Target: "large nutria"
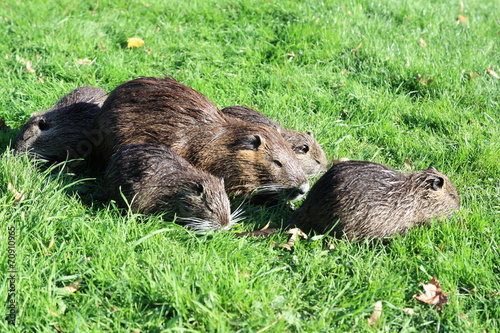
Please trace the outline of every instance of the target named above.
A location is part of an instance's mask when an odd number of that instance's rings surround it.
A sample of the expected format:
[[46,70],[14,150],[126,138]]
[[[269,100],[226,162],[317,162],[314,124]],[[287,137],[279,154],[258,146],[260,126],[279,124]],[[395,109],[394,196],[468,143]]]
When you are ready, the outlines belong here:
[[230,106],[221,110],[225,115],[243,120],[244,121],[263,126],[272,128],[276,130],[281,134],[291,147],[295,153],[307,177],[311,178],[327,170],[328,161],[324,152],[311,132],[304,133],[294,130],[284,128],[279,123],[275,122],[260,112],[245,106]]
[[108,94],[102,89],[93,87],[80,87],[63,97],[51,108],[41,113],[34,114],[22,127],[14,142],[14,149],[19,153],[26,153],[38,160],[44,160],[54,162],[61,162],[69,159],[84,158],[92,152],[93,146],[91,137],[93,133],[95,118]]
[[384,238],[404,233],[412,227],[429,222],[432,218],[440,219],[448,217],[454,212],[460,209],[460,201],[457,191],[448,178],[431,167],[420,172],[403,174],[381,164],[363,161],[345,161],[334,165],[323,175],[311,189],[306,199],[298,210],[292,216],[288,224],[298,227],[305,232],[327,233],[331,231],[336,237],[346,236],[349,240],[367,238]]
[[195,166],[225,180],[225,188],[228,193],[245,196],[254,195],[265,197],[275,197],[284,193],[292,200],[301,196],[309,189],[307,179],[295,155],[279,133],[271,129],[224,116],[216,106],[202,94],[169,78],[163,79],[146,77],[127,82],[116,88],[105,102],[97,121],[98,129],[103,136],[102,152],[105,159],[124,146],[136,143],[162,144],[170,148]]
[[231,215],[229,199],[224,189],[223,180],[196,168],[170,149],[161,145],[143,144],[136,144],[121,148],[111,159],[107,167],[103,183],[109,198],[115,200],[119,206],[125,208],[129,207],[135,212],[146,214],[170,213],[169,217],[177,216],[176,221],[197,232],[205,232],[209,230],[221,230],[228,229],[235,221]]

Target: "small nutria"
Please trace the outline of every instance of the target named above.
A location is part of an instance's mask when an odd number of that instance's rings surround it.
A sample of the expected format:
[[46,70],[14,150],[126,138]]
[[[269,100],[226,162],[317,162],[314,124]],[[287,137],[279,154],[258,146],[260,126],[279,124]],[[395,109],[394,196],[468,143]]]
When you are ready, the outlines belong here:
[[135,212],[149,215],[168,212],[170,217],[177,215],[176,221],[195,232],[205,232],[209,230],[226,230],[236,221],[231,215],[229,199],[224,189],[223,180],[195,168],[184,159],[170,149],[161,145],[143,144],[136,144],[121,148],[111,159],[106,170],[103,185],[109,198],[115,200],[120,207],[125,208],[129,207]]
[[44,160],[54,162],[61,162],[68,159],[85,158],[92,152],[92,142],[91,137],[96,116],[107,96],[103,89],[94,87],[80,87],[63,97],[52,107],[44,112],[35,114],[23,125],[14,142],[14,149],[20,154],[26,153],[38,160]]
[[304,133],[294,130],[284,128],[278,123],[272,120],[260,112],[245,106],[230,106],[221,110],[225,115],[255,124],[275,129],[282,135],[295,153],[307,177],[311,178],[326,171],[328,162],[324,152],[311,132]]
[[288,224],[299,228],[306,232],[326,233],[330,231],[337,237],[346,236],[349,240],[367,238],[384,238],[404,233],[414,226],[424,224],[434,218],[441,219],[449,216],[460,209],[460,201],[457,191],[448,178],[432,167],[416,173],[402,174],[386,166],[376,163],[364,161],[345,161],[334,165],[323,175],[311,189],[306,199],[298,210],[292,216]]
[[136,143],[162,144],[170,148],[194,166],[224,179],[225,187],[228,193],[240,196],[256,196],[273,198],[284,194],[291,200],[301,197],[309,189],[307,179],[294,153],[279,133],[271,129],[259,126],[225,116],[210,100],[200,93],[170,78],[163,79],[147,77],[129,81],[115,88],[102,107],[102,111],[97,119],[98,131],[103,134],[102,154],[105,161],[121,147]]

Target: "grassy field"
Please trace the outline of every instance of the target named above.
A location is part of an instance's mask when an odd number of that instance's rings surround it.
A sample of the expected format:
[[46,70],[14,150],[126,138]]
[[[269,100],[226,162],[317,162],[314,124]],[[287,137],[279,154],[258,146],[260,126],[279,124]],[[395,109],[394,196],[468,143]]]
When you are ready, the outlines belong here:
[[[331,1],[207,0],[75,1],[7,0],[0,3],[0,116],[10,128],[1,133],[0,179],[0,332],[435,332],[500,332],[500,33],[498,5],[495,0],[443,1],[350,0],[341,4]],[[448,221],[415,230],[386,244],[365,242],[357,243],[321,237],[298,241],[291,251],[271,245],[288,240],[284,233],[267,238],[236,238],[229,232],[199,236],[158,217],[143,218],[91,200],[95,182],[59,172],[44,171],[9,152],[10,142],[33,112],[45,110],[74,88],[85,85],[99,86],[109,91],[124,81],[146,75],[158,76],[169,75],[205,94],[220,107],[238,104],[254,107],[288,128],[313,132],[329,158],[342,157],[380,162],[402,171],[419,170],[432,164],[454,182],[462,199],[462,210]],[[247,207],[247,219],[234,230],[253,230],[270,220],[279,224],[291,214],[285,210]],[[450,301],[440,311],[413,298],[435,274]],[[9,293],[16,295],[16,325],[8,324]],[[373,327],[368,323],[375,301],[382,301],[382,315]],[[146,43],[140,48],[126,48],[129,37],[141,37]],[[9,246],[9,231],[16,241]],[[404,309],[411,308],[417,315],[408,314]]]

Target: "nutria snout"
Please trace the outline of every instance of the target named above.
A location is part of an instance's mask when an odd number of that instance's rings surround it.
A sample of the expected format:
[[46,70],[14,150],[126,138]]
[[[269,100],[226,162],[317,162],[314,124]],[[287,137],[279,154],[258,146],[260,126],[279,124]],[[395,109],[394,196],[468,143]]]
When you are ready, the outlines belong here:
[[311,189],[306,199],[298,210],[292,216],[288,224],[296,226],[306,232],[326,233],[331,232],[338,237],[344,236],[349,239],[372,238],[383,238],[404,233],[412,227],[426,223],[433,219],[441,219],[446,218],[460,209],[460,200],[456,189],[449,179],[432,167],[415,173],[402,174],[386,166],[377,163],[362,161],[345,161],[334,165],[323,175]]

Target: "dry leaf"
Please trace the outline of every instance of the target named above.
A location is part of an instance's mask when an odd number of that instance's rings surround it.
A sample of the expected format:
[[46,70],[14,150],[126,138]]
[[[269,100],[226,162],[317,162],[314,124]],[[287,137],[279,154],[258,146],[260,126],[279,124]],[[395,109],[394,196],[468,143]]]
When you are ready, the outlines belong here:
[[422,47],[426,47],[427,45],[425,41],[424,42],[423,38],[420,38],[419,43],[420,41],[420,46]]
[[262,231],[267,230],[269,227],[271,223],[271,221],[268,221],[266,225],[262,228],[259,230]]
[[457,23],[465,23],[469,20],[466,17],[460,14],[457,17]]
[[426,80],[424,79],[431,76],[428,74],[424,75],[423,77],[419,74],[418,73],[417,77],[420,84],[424,85],[424,86],[429,84],[433,82],[435,80],[433,79],[428,79]]
[[295,242],[297,238],[297,236],[301,236],[302,238],[307,239],[308,238],[306,234],[301,230],[298,228],[291,228],[287,233],[287,234],[291,234],[291,236],[288,242],[284,244],[279,245],[289,250],[293,247]]
[[412,169],[411,162],[409,158],[405,158],[404,160],[405,168],[409,170],[411,170]]
[[35,73],[35,70],[32,68],[31,61],[27,61],[26,64],[26,69],[28,73]]
[[460,4],[460,12],[464,12],[465,7],[463,1],[461,1]]
[[293,57],[297,56],[296,55],[293,51],[289,53],[286,53],[287,56]]
[[470,72],[469,75],[471,80],[473,80],[477,77],[477,73],[475,72]]
[[81,281],[77,281],[69,285],[62,288],[60,289],[64,289],[71,293],[74,293],[79,290]]
[[60,315],[56,312],[51,310],[49,310],[49,313],[54,316],[58,316]]
[[53,236],[47,248],[48,251],[55,243],[55,239]]
[[19,192],[15,189],[11,183],[8,183],[8,189],[14,196],[14,203],[17,204],[22,202],[25,198],[24,193],[23,191]]
[[127,40],[127,47],[130,48],[137,48],[142,46],[146,43],[140,38],[136,37],[132,37]]
[[402,311],[410,315],[418,315],[414,310],[413,308],[403,308]]
[[368,318],[368,324],[371,326],[375,325],[379,319],[382,313],[382,301],[377,301],[377,302],[373,304],[374,310],[370,318]]
[[59,332],[63,332],[62,331],[57,325],[58,324],[52,324],[55,330]]
[[492,69],[495,67],[491,66],[487,69],[488,74],[489,74],[495,78],[496,79],[500,79],[500,76]]
[[441,305],[447,303],[449,298],[446,294],[443,293],[440,285],[435,276],[433,276],[429,284],[425,284],[421,282],[420,283],[425,290],[424,294],[417,295],[417,294],[413,295],[414,298],[422,302],[427,304],[436,305],[438,311],[441,311]]
[[362,41],[356,48],[350,50],[355,53],[356,52],[361,48],[362,44]]
[[78,65],[90,65],[92,64],[92,60],[91,60],[87,58],[82,58],[84,59],[78,59],[77,61]]

